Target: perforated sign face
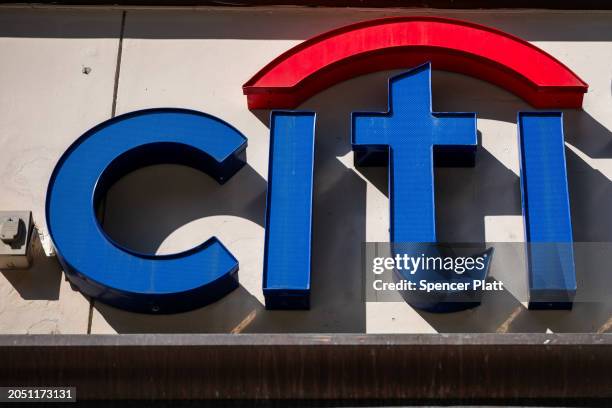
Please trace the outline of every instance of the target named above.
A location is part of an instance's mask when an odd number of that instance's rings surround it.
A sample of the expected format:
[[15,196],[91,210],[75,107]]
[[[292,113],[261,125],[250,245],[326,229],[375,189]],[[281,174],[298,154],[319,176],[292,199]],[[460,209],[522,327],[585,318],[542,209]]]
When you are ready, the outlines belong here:
[[[473,166],[478,160],[476,123],[478,113],[432,112],[431,69],[441,69],[462,73],[500,85],[539,109],[580,108],[588,85],[552,56],[521,39],[490,28],[463,21],[426,17],[405,17],[367,21],[343,27],[307,40],[273,60],[243,86],[249,109],[293,109],[309,97],[345,79],[380,70],[404,67],[407,71],[389,79],[388,108],[386,112],[355,112],[345,119],[351,123],[352,147],[358,165],[388,167],[390,211],[390,240],[396,260],[443,257],[437,245],[433,166]],[[189,251],[167,256],[140,254],[123,247],[106,235],[97,221],[95,209],[110,186],[122,176],[145,165],[164,163],[183,164],[205,172],[223,184],[245,165],[247,137],[228,124],[206,113],[166,108],[132,112],[99,124],[79,138],[63,155],[54,171],[47,193],[47,224],[63,266],[70,280],[84,293],[117,307],[144,313],[170,313],[197,308],[219,299],[238,286],[238,261],[216,236]],[[316,114],[302,111],[273,110],[271,116],[264,264],[261,278],[267,309],[309,309],[310,300],[311,255]],[[534,308],[571,308],[576,286],[563,132],[563,118],[561,112],[518,112],[521,187],[526,242],[535,244],[528,251],[530,306]],[[429,279],[436,284],[462,285],[486,280],[493,252],[487,248],[472,254],[476,268],[452,274],[440,266],[427,271]],[[414,307],[435,312],[451,312],[479,305],[478,299],[462,299],[461,294],[443,289],[431,295],[403,296]],[[397,278],[410,284],[419,280],[425,272],[421,263],[411,271],[397,269]]]

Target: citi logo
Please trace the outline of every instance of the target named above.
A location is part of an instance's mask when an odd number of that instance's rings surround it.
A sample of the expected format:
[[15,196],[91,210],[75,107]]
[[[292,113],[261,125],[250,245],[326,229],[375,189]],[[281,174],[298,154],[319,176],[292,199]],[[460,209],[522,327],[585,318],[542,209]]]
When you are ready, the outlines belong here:
[[[527,42],[497,30],[464,21],[426,17],[399,17],[361,22],[321,34],[294,47],[265,66],[243,86],[249,109],[271,109],[269,162],[263,278],[263,288],[267,309],[308,309],[310,304],[311,259],[315,113],[293,110],[311,96],[343,80],[376,71],[405,67],[407,71],[388,80],[388,109],[383,112],[355,112],[345,119],[351,123],[351,142],[356,162],[362,166],[386,166],[388,170],[390,209],[390,241],[397,244],[402,256],[429,256],[437,252],[433,167],[438,166],[473,166],[477,160],[477,112],[432,112],[431,69],[457,72],[491,82],[525,99],[535,110],[517,113],[525,241],[555,245],[535,246],[528,252],[530,303],[531,308],[570,308],[576,291],[576,282],[563,130],[563,115],[554,109],[580,109],[587,84],[555,58]],[[48,229],[67,277],[84,293],[103,302],[132,311],[148,313],[173,313],[201,307],[222,297],[238,286],[238,261],[216,236],[183,253],[160,256],[136,253],[113,241],[100,226],[94,210],[111,186],[124,175],[143,166],[164,163],[183,164],[205,172],[223,185],[246,164],[247,137],[229,124],[206,113],[176,108],[160,108],[127,113],[97,125],[76,140],[59,160],[48,187],[46,209]],[[452,307],[440,304],[437,298],[415,300],[405,299],[417,308],[442,312],[462,310],[475,304],[455,302]],[[484,281],[493,252],[484,251],[484,266],[473,280]],[[398,270],[399,278],[411,282],[417,274]]]

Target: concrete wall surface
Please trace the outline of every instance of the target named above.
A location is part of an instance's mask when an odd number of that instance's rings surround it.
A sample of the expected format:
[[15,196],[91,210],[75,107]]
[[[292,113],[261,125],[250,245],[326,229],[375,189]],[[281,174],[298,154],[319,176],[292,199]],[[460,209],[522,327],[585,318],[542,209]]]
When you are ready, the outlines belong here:
[[[362,242],[388,241],[389,213],[386,169],[382,168],[355,168],[350,145],[350,112],[386,110],[388,76],[401,70],[374,73],[343,82],[311,98],[299,108],[317,111],[312,277],[312,307],[310,311],[265,311],[261,287],[269,141],[268,111],[249,111],[241,87],[253,74],[279,54],[311,36],[345,24],[373,18],[413,14],[447,16],[492,26],[526,39],[561,60],[590,85],[582,110],[564,110],[566,146],[574,238],[577,242],[610,242],[612,238],[612,11],[448,11],[380,9],[225,8],[143,9],[1,6],[0,15],[0,210],[32,210],[43,243],[30,270],[0,270],[0,333],[45,333],[316,332],[400,333],[473,332],[604,332],[612,330],[612,300],[577,303],[571,311],[528,311],[524,303],[509,292],[486,295],[480,308],[444,315],[420,312],[403,303],[365,303],[362,297]],[[112,187],[105,202],[104,227],[110,236],[133,250],[163,254],[189,249],[216,234],[240,261],[240,287],[216,303],[188,313],[158,316],[129,313],[91,300],[71,288],[52,252],[45,224],[45,193],[51,172],[63,151],[86,130],[116,114],[152,107],[183,107],[207,112],[231,123],[249,138],[248,165],[222,187],[206,175],[177,165],[150,166],[127,175]],[[516,124],[517,111],[534,109],[516,96],[486,82],[453,73],[433,71],[433,105],[435,111],[477,111],[480,149],[476,168],[436,169],[436,199],[440,241],[523,241]],[[576,259],[579,283],[610,272],[589,268],[589,259]],[[499,260],[491,274],[511,274],[526,282],[525,268],[506,266]]]

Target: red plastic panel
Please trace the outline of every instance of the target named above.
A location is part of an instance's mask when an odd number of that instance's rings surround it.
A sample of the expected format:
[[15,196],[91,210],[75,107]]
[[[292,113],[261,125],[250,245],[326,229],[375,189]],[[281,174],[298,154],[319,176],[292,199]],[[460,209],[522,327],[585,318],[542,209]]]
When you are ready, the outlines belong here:
[[521,39],[498,30],[472,23],[453,19],[429,17],[395,17],[361,22],[336,29],[307,40],[279,56],[261,70],[243,86],[243,92],[247,97],[249,109],[282,108],[294,108],[309,97],[338,82],[360,75],[381,70],[415,66],[431,60],[434,69],[458,72],[491,82],[516,94],[537,108],[580,108],[588,85],[568,68],[549,54]]

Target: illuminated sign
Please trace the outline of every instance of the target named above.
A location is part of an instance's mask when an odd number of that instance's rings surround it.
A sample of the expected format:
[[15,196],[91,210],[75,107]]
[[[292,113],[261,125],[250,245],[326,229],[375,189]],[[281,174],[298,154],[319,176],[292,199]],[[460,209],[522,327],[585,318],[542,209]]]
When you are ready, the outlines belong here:
[[[436,244],[433,166],[471,166],[477,159],[476,113],[436,113],[431,111],[431,68],[455,71],[489,81],[517,94],[537,108],[580,108],[587,85],[559,61],[527,42],[494,29],[457,20],[423,17],[405,17],[367,21],[337,29],[306,41],[276,58],[243,86],[249,109],[292,109],[312,95],[340,81],[369,72],[400,67],[417,67],[390,80],[388,112],[352,114],[352,144],[356,160],[361,165],[388,166],[391,216],[390,240],[394,243]],[[47,193],[47,225],[67,277],[85,294],[120,308],[147,313],[173,313],[197,308],[215,301],[237,287],[238,261],[215,236],[189,251],[163,256],[136,253],[118,244],[105,234],[96,217],[96,206],[112,184],[131,171],[150,164],[175,163],[197,168],[223,184],[245,165],[247,138],[227,123],[204,113],[181,109],[154,109],[129,113],[106,121],[82,135],[62,156],[53,173]],[[309,112],[272,110],[263,283],[267,309],[307,309],[310,304],[310,281],[315,115]],[[561,112],[519,112],[518,119],[522,193],[526,242],[556,244],[551,247],[532,247],[528,253],[531,308],[569,308],[576,288]],[[436,311],[451,311],[474,306],[460,303],[444,308],[434,301],[427,304],[410,302],[416,307]],[[400,274],[409,281],[411,274]]]

